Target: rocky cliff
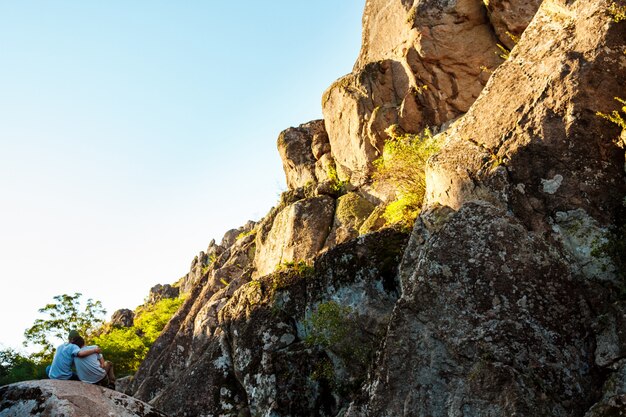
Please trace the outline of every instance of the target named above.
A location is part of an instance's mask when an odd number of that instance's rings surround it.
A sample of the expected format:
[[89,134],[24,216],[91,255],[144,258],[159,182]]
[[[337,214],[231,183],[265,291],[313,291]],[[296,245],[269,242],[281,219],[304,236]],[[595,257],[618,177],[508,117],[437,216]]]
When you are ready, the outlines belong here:
[[[626,189],[623,148],[619,148],[620,127],[597,114],[609,114],[619,107],[613,96],[626,97],[626,24],[615,15],[624,2],[569,0],[368,0],[365,5],[362,49],[352,73],[338,80],[322,96],[324,119],[285,130],[277,139],[289,189],[265,218],[228,232],[219,245],[214,242],[194,260],[180,287],[190,295],[154,345],[127,390],[173,416],[195,415],[246,416],[603,416],[626,414],[625,271],[624,200]],[[386,226],[378,210],[394,196],[393,185],[373,182],[374,161],[382,155],[392,125],[414,134],[430,126],[443,146],[426,166],[426,194],[421,213],[410,234]]]

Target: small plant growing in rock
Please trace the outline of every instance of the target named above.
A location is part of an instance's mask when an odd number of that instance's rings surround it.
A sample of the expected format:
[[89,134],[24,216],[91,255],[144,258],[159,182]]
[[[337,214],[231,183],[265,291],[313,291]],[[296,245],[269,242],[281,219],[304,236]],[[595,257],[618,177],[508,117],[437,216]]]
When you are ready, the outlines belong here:
[[614,22],[618,23],[621,21],[626,20],[626,8],[625,6],[621,6],[614,2],[612,2],[608,9],[608,11],[612,18]]
[[[511,50],[509,49],[505,46],[499,43],[495,44],[499,50],[495,52],[499,57],[506,61],[510,58],[510,56]],[[519,41],[519,37],[514,35],[511,33],[507,31],[506,34],[513,42],[516,45]]]
[[[601,112],[597,112],[596,115],[610,121],[619,126],[624,130],[626,130],[626,121],[622,115],[618,110],[613,110],[610,114],[606,114]],[[614,97],[615,100],[622,104],[621,111],[626,116],[626,100],[622,99],[618,97]]]
[[289,270],[294,271],[297,275],[301,276],[305,276],[310,274],[314,272],[314,268],[310,264],[303,260],[296,261],[286,261],[279,265],[279,270]]
[[440,145],[427,127],[422,134],[408,134],[401,131],[396,124],[385,130],[391,138],[386,142],[382,157],[374,162],[375,169],[374,180],[393,184],[397,190],[398,198],[387,206],[383,215],[389,224],[397,223],[410,228],[420,211],[426,187],[425,176],[425,167],[427,159],[440,149]]
[[201,270],[202,275],[206,274],[216,261],[216,256],[215,254],[211,254],[208,259],[207,262],[207,264],[202,268],[202,272]]
[[256,233],[256,229],[252,229],[246,232],[242,232],[237,235],[236,240],[239,240],[248,236],[257,234]]
[[330,164],[327,168],[327,173],[331,186],[332,191],[338,194],[344,194],[347,183],[347,181],[343,181],[339,180],[338,174],[335,166]]
[[373,350],[373,345],[360,327],[352,308],[341,305],[333,301],[318,304],[317,308],[305,322],[305,326],[307,333],[304,340],[308,346],[318,346],[329,350],[336,354],[346,363],[355,363],[361,367],[365,367]]

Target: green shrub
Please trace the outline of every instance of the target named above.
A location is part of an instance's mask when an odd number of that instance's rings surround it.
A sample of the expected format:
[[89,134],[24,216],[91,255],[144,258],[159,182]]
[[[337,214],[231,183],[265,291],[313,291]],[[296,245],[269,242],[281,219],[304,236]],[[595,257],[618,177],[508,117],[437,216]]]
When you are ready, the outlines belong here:
[[280,264],[278,270],[289,270],[294,272],[300,276],[304,276],[312,274],[314,271],[314,267],[310,265],[310,264],[303,260],[299,260],[295,261],[286,261]]
[[368,363],[374,347],[374,342],[370,334],[361,327],[352,308],[341,305],[333,301],[329,301],[319,304],[317,308],[305,322],[306,335],[304,341],[308,346],[319,346],[335,353],[343,362],[364,370]]
[[331,183],[331,187],[332,191],[338,194],[342,194],[345,193],[346,186],[348,181],[341,181],[339,178],[338,173],[336,168],[334,164],[327,167],[327,173],[329,180]]
[[425,175],[425,168],[428,158],[440,149],[440,145],[427,127],[422,134],[412,134],[400,133],[398,126],[394,125],[387,129],[390,139],[386,142],[382,157],[374,162],[375,167],[374,180],[389,183],[397,189],[397,199],[387,206],[383,215],[388,223],[397,223],[410,227],[419,213],[422,203],[426,188]]
[[136,312],[134,322],[134,326],[143,336],[150,345],[154,342],[173,315],[183,303],[184,299],[180,298],[165,298],[152,305],[139,307]]

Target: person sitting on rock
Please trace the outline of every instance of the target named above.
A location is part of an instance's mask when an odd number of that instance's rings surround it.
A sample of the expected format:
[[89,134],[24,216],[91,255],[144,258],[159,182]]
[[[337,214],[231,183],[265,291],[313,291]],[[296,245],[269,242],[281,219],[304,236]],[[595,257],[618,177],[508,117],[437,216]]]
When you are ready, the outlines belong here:
[[[78,354],[74,359],[77,374],[80,380],[87,383],[100,385],[114,389],[115,379],[113,368],[113,364],[109,361],[105,361],[101,353],[96,354],[98,355],[90,355],[82,357]],[[79,336],[72,342],[80,348],[80,352],[91,351],[95,349],[101,350],[96,346],[86,346],[83,338]]]
[[68,337],[68,342],[62,344],[56,349],[52,364],[46,368],[46,374],[50,379],[65,380],[79,380],[78,375],[72,371],[72,365],[75,357],[87,357],[94,354],[98,354],[101,352],[99,348],[81,351],[79,347],[74,342],[76,338],[80,337],[79,333],[75,330],[70,330]]

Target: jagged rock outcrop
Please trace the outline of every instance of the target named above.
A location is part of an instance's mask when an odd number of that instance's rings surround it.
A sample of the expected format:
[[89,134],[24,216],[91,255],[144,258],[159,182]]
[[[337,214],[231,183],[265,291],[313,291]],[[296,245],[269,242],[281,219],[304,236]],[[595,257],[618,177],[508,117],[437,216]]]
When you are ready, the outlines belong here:
[[510,49],[514,47],[516,43],[515,39],[519,38],[526,28],[536,13],[543,0],[489,0],[485,2],[488,13],[489,20],[495,31],[501,44]]
[[110,323],[112,327],[132,327],[134,322],[135,313],[129,309],[120,309],[115,311],[111,317]]
[[494,54],[497,42],[481,1],[475,0],[433,1],[367,0],[363,20],[363,46],[353,72],[337,81],[324,94],[322,101],[324,117],[333,155],[340,178],[360,186],[369,180],[373,161],[380,156],[387,136],[384,129],[396,123],[407,132],[418,132],[427,126],[438,126],[466,112],[479,94],[488,78],[488,73],[484,69],[494,69],[501,60]]
[[314,183],[328,180],[328,161],[323,160],[330,152],[330,147],[323,120],[317,120],[302,125],[296,128],[290,128],[280,133],[277,142],[278,150],[282,160],[288,188],[293,190]]
[[[181,376],[193,371],[188,368],[196,361],[203,360],[211,353],[206,350],[207,336],[217,324],[217,313],[233,292],[250,280],[253,268],[255,234],[250,230],[237,237],[229,248],[218,247],[220,255],[212,259],[204,266],[200,276],[188,294],[185,301],[163,330],[127,388],[127,392],[133,393],[136,397],[151,400],[167,389],[172,392],[183,388],[175,383]],[[231,233],[227,233],[222,243],[229,243]],[[219,384],[224,381],[205,381],[205,382]],[[252,227],[249,222],[243,229]]]
[[[248,283],[245,277],[210,295],[209,286],[196,286],[189,300],[159,339],[160,348],[153,348],[132,382],[133,394],[156,405],[172,416],[211,414],[215,415],[268,414],[279,416],[314,415],[323,409],[327,415],[333,415],[349,401],[348,392],[355,393],[365,375],[370,356],[379,342],[398,294],[398,284],[395,280],[399,260],[406,241],[406,234],[389,230],[368,235],[335,248],[317,260],[312,269],[288,268]],[[314,323],[331,332],[338,328],[350,331],[351,340],[342,347],[315,339],[307,341],[311,331],[309,321],[320,305],[344,306]]]
[[[623,220],[622,196],[626,195],[623,151],[614,144],[619,132],[594,114],[611,108],[615,91],[626,91],[626,57],[623,54],[626,27],[616,24],[607,13],[609,2],[545,0],[508,61],[496,71],[473,107],[446,132],[447,141],[427,169],[427,211],[419,218],[401,268],[403,295],[397,303],[381,355],[381,366],[366,387],[363,404],[355,404],[348,416],[479,415],[582,416],[599,399],[607,362],[616,365],[610,391],[590,415],[609,415],[619,409],[622,412],[620,339],[610,327],[593,337],[596,314],[605,312],[610,301],[618,295],[616,268],[610,257],[599,248],[608,240],[607,230]],[[584,238],[583,231],[599,238],[594,243]],[[619,314],[607,322],[619,323]]]
[[152,406],[124,394],[94,385],[75,381],[42,380],[44,381],[27,381],[0,387],[0,416],[5,417],[40,416],[89,417],[115,416],[120,417],[167,417]]
[[151,288],[148,296],[147,303],[151,304],[155,304],[159,301],[163,299],[172,298],[176,298],[180,295],[180,291],[179,287],[168,284],[158,284]]

